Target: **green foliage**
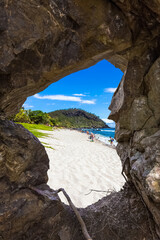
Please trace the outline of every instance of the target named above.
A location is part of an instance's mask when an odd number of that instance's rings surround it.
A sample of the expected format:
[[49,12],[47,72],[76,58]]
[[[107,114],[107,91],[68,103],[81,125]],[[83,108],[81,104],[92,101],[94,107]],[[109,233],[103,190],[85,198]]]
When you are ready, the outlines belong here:
[[19,123],[22,125],[27,129],[30,131],[33,130],[39,130],[52,131],[52,127],[51,126],[47,126],[42,124],[33,124],[23,123]]
[[53,147],[45,145],[44,147],[47,148],[54,150],[55,150]]
[[41,128],[40,126],[44,126],[44,124],[49,126],[53,126],[71,128],[99,128],[108,127],[105,122],[100,119],[99,117],[94,114],[92,114],[80,109],[79,109],[57,110],[48,114],[39,110],[36,111],[28,110],[21,109],[19,113],[13,118],[15,122],[28,123],[33,123],[35,124],[30,124],[27,126],[23,126],[25,127],[35,135],[35,136],[40,137],[44,134],[42,133],[37,133],[37,129],[42,130],[47,130],[49,129],[44,129],[44,127]]
[[44,124],[50,126],[57,126],[57,120],[50,117],[50,115],[46,113],[39,110],[34,111],[30,110],[24,110],[24,108],[21,108],[18,114],[15,115],[10,117],[9,120],[15,121],[16,122],[27,123]]
[[99,128],[108,127],[105,122],[100,119],[99,117],[94,114],[92,114],[80,109],[68,109],[66,110],[59,110],[52,112],[49,113],[50,116],[56,120],[56,125],[60,127],[73,128]]
[[48,114],[41,111],[40,110],[34,111],[29,110],[29,117],[32,123],[33,122],[37,124],[41,123],[44,124],[50,124],[50,118],[51,118]]
[[53,150],[56,150],[48,144],[44,142],[41,141],[41,142],[45,148],[49,148]]
[[56,120],[58,119],[52,118],[48,115],[50,114],[47,115],[50,117],[50,121],[52,126],[58,126],[59,124],[60,123]]
[[12,119],[16,122],[18,122],[29,123],[30,121],[30,119],[28,115],[28,112],[22,108],[21,108],[18,114],[16,114],[13,118],[15,119]]
[[40,124],[34,124],[22,123],[18,123],[22,125],[28,130],[35,136],[38,138],[40,138],[47,137],[48,135],[47,133],[43,133],[38,130],[52,131],[52,127]]
[[40,132],[36,130],[32,130],[32,132],[31,130],[32,134],[38,138],[43,138],[48,137],[48,134]]

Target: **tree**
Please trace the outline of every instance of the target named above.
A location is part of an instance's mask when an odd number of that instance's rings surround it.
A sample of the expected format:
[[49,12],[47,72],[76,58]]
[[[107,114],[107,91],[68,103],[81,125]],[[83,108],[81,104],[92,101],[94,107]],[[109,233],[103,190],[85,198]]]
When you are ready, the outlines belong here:
[[28,112],[22,108],[21,108],[18,114],[16,114],[13,120],[16,122],[19,122],[30,123],[30,119],[28,115]]
[[48,116],[48,114],[46,113],[41,112],[43,111],[37,110],[35,111],[29,111],[29,117],[32,123],[33,122],[37,124],[42,123],[42,124],[46,124],[49,123]]

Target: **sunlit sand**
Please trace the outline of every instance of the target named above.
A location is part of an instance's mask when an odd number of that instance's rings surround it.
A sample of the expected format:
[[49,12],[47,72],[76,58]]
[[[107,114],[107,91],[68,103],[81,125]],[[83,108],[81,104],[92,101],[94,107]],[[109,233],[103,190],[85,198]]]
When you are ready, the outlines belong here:
[[[121,162],[117,154],[115,149],[109,147],[98,141],[92,142],[88,139],[88,135],[74,130],[63,129],[59,130],[55,130],[52,132],[48,132],[51,137],[40,140],[48,144],[53,148],[46,148],[50,161],[50,168],[48,174],[49,179],[48,184],[52,189],[64,188],[71,198],[74,204],[78,207],[85,207],[97,201],[102,197],[106,196],[107,192],[116,190],[116,191],[120,190],[124,183],[124,180],[121,174]],[[64,197],[60,195],[63,202],[67,203]],[[95,190],[97,191],[91,191],[91,189]]]

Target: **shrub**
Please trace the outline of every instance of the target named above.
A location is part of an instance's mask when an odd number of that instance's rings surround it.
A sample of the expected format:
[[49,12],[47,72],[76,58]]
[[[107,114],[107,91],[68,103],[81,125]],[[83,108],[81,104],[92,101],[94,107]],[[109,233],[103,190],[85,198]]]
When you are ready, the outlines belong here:
[[13,120],[16,122],[29,123],[30,123],[30,119],[28,115],[28,112],[22,108],[21,108],[18,114],[15,115]]

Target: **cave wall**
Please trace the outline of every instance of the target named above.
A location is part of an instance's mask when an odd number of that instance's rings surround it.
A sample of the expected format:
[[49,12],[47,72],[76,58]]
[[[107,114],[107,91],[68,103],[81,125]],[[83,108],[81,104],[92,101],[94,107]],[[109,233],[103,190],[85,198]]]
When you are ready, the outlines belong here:
[[[103,200],[93,207],[80,210],[91,231],[95,233],[93,239],[111,239],[117,239],[117,233],[120,239],[160,239],[160,119],[160,35],[160,2],[156,0],[151,1],[105,0],[64,0],[60,1],[56,0],[1,0],[0,5],[0,127],[0,232],[0,239],[52,239],[58,240],[83,239],[80,229],[70,208],[63,205],[56,194],[47,186],[48,157],[44,148],[36,138],[21,126],[15,124],[7,120],[7,117],[17,112],[28,97],[44,89],[52,83],[69,74],[92,65],[105,58],[123,71],[124,75],[118,88],[113,97],[110,107],[111,111],[110,118],[116,122],[116,138],[118,142],[117,151],[120,157],[129,186],[123,191]],[[103,224],[101,217],[105,213],[111,219]],[[112,209],[111,202],[112,196],[118,203],[116,207]],[[139,228],[134,223],[134,219],[139,219]],[[127,216],[127,220],[120,224],[121,220]],[[131,217],[129,213],[131,208],[133,210]],[[107,203],[111,210],[108,212]],[[129,225],[130,232],[126,233]],[[121,208],[126,215],[122,215]],[[144,206],[148,208],[148,213]]]

